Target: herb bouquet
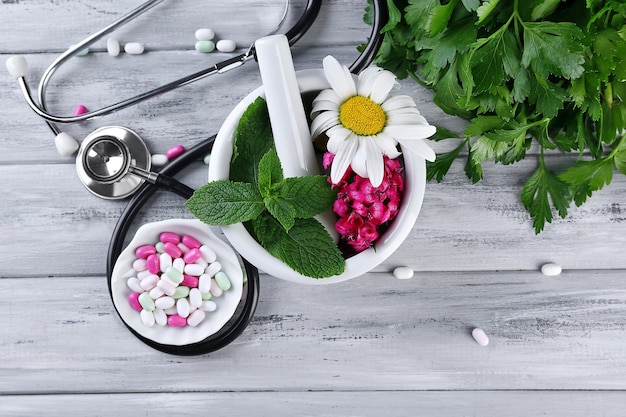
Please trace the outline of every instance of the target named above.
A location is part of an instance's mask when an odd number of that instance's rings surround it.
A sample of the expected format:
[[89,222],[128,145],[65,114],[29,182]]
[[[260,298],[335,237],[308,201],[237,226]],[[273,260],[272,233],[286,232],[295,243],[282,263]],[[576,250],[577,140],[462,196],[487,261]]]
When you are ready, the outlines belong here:
[[[401,79],[409,76],[434,91],[434,102],[447,113],[461,117],[470,122],[461,136],[441,129],[437,138],[459,140],[452,150],[438,155],[436,161],[428,164],[428,178],[441,181],[463,149],[468,149],[465,173],[475,183],[483,178],[482,163],[490,160],[507,165],[522,160],[533,144],[539,147],[539,165],[520,191],[522,203],[532,216],[535,232],[539,233],[553,218],[553,210],[564,218],[572,202],[579,206],[596,191],[611,183],[615,169],[626,175],[626,41],[626,4],[621,0],[487,0],[388,0],[390,19],[384,30],[384,42],[377,58],[377,64],[392,71]],[[543,154],[552,150],[578,153],[579,157],[565,170],[557,173],[547,165]]]

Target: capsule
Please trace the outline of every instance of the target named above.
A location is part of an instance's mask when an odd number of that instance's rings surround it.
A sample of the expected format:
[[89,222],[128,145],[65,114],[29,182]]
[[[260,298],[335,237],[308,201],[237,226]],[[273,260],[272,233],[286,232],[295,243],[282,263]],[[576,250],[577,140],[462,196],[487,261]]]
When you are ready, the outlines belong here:
[[231,40],[223,39],[217,42],[216,47],[218,51],[223,52],[232,52],[236,49],[236,45],[235,41]]
[[187,319],[187,324],[192,327],[196,327],[197,326],[205,319],[206,315],[206,313],[202,310],[198,309],[191,313]]
[[136,42],[129,42],[131,43],[127,43],[124,47],[124,50],[127,54],[132,55],[138,55],[143,53],[144,51],[144,46],[142,43]]

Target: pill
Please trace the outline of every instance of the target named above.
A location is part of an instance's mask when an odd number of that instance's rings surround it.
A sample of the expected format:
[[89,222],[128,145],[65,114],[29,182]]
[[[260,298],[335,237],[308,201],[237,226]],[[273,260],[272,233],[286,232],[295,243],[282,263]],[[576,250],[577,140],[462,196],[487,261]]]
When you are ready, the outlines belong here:
[[145,245],[138,247],[135,252],[135,255],[139,258],[146,259],[149,255],[157,253],[156,252],[156,248],[152,245]]
[[79,149],[79,144],[77,140],[66,132],[61,132],[55,136],[55,146],[58,152],[62,156],[69,156],[75,153]]
[[393,274],[397,279],[409,279],[413,277],[414,275],[414,271],[411,267],[401,266],[403,267],[398,267],[394,269]]
[[[211,263],[215,262],[216,258],[217,258],[215,253],[212,248],[206,245],[202,245],[199,249],[201,251],[203,259],[208,262]],[[221,270],[221,265],[220,268]]]
[[133,309],[137,311],[141,311],[143,308],[139,302],[138,297],[139,299],[140,293],[136,292],[131,292],[128,297],[129,303]]
[[164,246],[163,242],[158,242],[154,245],[157,252],[157,253],[161,254],[164,253]]
[[172,243],[176,245],[181,241],[180,235],[176,233],[170,232],[164,232],[159,235],[159,240],[164,243]]
[[215,276],[215,280],[217,284],[221,290],[226,291],[230,289],[231,287],[231,283],[228,277],[223,271],[218,271]]
[[475,340],[479,345],[483,346],[487,346],[489,343],[489,339],[488,337],[482,329],[478,328],[474,328],[472,331],[472,335]]
[[129,42],[131,43],[127,43],[124,47],[124,51],[128,54],[133,55],[138,55],[143,53],[145,48],[143,44],[138,42]]
[[223,293],[223,290],[220,288],[215,279],[211,279],[211,283],[210,290],[211,294],[216,297],[220,297]]
[[188,247],[191,249],[198,249],[202,246],[201,242],[192,236],[188,235],[184,235],[182,238],[182,242]]
[[166,152],[166,156],[168,160],[172,160],[179,156],[186,151],[183,145],[175,145],[167,150]]
[[215,261],[205,268],[205,274],[212,276],[214,275],[222,269],[222,266],[220,262],[216,261]]
[[198,288],[199,289],[201,293],[208,293],[210,290],[211,279],[211,275],[209,275],[205,273],[205,274],[200,275],[199,279]]
[[197,277],[186,274],[183,274],[183,280],[180,285],[186,286],[190,288],[197,288],[199,284],[199,278]]
[[160,268],[163,273],[168,267],[172,267],[173,260],[171,256],[167,253],[160,253],[159,258]]
[[204,260],[205,259],[199,258],[195,263],[202,266],[202,267],[204,271],[209,265],[209,263]]
[[198,325],[205,319],[206,315],[206,313],[202,310],[197,310],[192,313],[189,316],[187,320],[187,324],[192,327],[196,327]]
[[135,277],[130,277],[127,281],[127,285],[130,290],[136,292],[140,293],[144,291],[143,288],[141,288],[139,279]]
[[206,165],[209,165],[210,164],[211,154],[206,154],[208,155],[205,155],[203,159],[203,163]]
[[174,258],[179,258],[182,256],[182,252],[180,248],[175,244],[171,242],[164,242],[164,251]]
[[188,296],[190,291],[190,288],[185,286],[180,286],[176,288],[176,290],[172,296],[172,297],[176,299],[183,298]]
[[173,268],[174,268],[182,273],[183,272],[184,272],[185,263],[183,259],[181,258],[177,258],[175,259],[174,259],[172,264]]
[[184,267],[184,273],[194,276],[201,276],[204,272],[205,268],[202,267],[202,265],[196,264],[186,264]]
[[151,156],[151,162],[153,167],[157,168],[161,168],[167,164],[169,160],[167,159],[166,155],[162,154],[154,154],[152,155]]
[[74,111],[74,116],[79,116],[83,114],[88,113],[88,109],[83,105],[81,104],[77,106]]
[[211,293],[209,292],[202,292],[201,295],[203,300],[211,300],[213,297]]
[[175,304],[171,307],[164,310],[165,314],[169,316],[177,314],[177,312]]
[[160,309],[164,310],[174,306],[176,304],[176,300],[172,297],[168,296],[164,296],[155,300],[155,306]]
[[172,296],[175,292],[177,287],[168,280],[164,280],[162,277],[159,282],[157,284],[157,288],[162,289],[163,293],[169,296]]
[[203,301],[200,307],[200,310],[211,312],[215,311],[217,309],[217,305],[214,301],[206,300],[207,301]]
[[168,317],[168,325],[172,327],[182,327],[187,325],[187,320],[177,314],[173,314]]
[[203,300],[202,299],[202,295],[200,291],[196,288],[191,288],[189,294],[189,302],[191,307],[195,307],[196,308],[200,307],[201,304]]
[[186,318],[189,316],[190,312],[190,306],[189,301],[185,298],[179,298],[176,302],[177,312],[179,316]]
[[186,253],[190,250],[185,244],[181,243],[180,243],[177,245],[184,255]]
[[155,254],[152,254],[147,257],[146,262],[147,268],[152,274],[156,274],[160,272],[160,260],[159,256]]
[[114,57],[119,55],[121,50],[120,42],[117,39],[113,38],[108,38],[107,41],[107,51],[110,56],[114,56]]
[[155,303],[148,293],[144,292],[144,293],[140,294],[138,298],[138,300],[141,305],[143,309],[150,311],[154,310],[155,306]]
[[215,43],[211,40],[200,40],[196,42],[195,43],[194,47],[197,52],[204,53],[209,53],[214,51],[216,47]]
[[232,52],[236,49],[236,45],[235,41],[231,40],[223,39],[217,42],[216,47],[218,51],[223,52]]
[[554,263],[549,263],[542,265],[541,270],[541,272],[546,276],[556,276],[560,275],[562,271],[562,267],[558,264]]
[[163,326],[167,324],[167,315],[164,310],[157,308],[151,313],[153,313],[155,320],[156,324]]
[[139,284],[144,291],[149,291],[155,287],[159,281],[159,277],[156,275],[150,275],[141,280]]
[[137,277],[140,281],[148,276],[153,275],[147,269],[146,270],[138,272],[137,273]]
[[138,258],[133,262],[132,267],[135,271],[139,272],[147,270],[147,263],[146,259]]
[[155,300],[163,296],[164,295],[164,291],[157,286],[154,287],[154,288],[149,291],[149,294],[152,299]]
[[[75,55],[78,56],[84,56],[88,54],[89,52],[89,48],[85,48],[81,50]],[[70,48],[70,49],[74,48],[75,45],[71,45]]]
[[172,266],[173,267],[168,267],[165,272],[165,274],[172,282],[176,284],[180,284],[183,280],[183,276],[182,272]]
[[200,28],[195,31],[195,38],[200,41],[204,41],[211,40],[215,37],[215,34],[213,30],[209,28]]
[[155,322],[155,318],[153,313],[151,311],[143,310],[140,313],[140,317],[143,324],[149,327],[150,327],[154,326]]

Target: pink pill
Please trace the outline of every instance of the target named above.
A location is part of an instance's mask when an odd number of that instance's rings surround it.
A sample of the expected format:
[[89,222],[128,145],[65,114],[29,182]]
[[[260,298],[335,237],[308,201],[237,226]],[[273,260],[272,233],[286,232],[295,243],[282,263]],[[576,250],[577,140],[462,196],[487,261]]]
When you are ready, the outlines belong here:
[[138,258],[147,259],[148,255],[156,254],[156,248],[152,245],[143,245],[145,246],[141,246],[136,249],[135,253]]
[[164,249],[165,253],[169,254],[173,259],[180,258],[182,255],[182,251],[176,244],[169,242],[165,242],[163,250]]
[[179,156],[186,151],[183,145],[175,145],[166,151],[166,157],[170,160],[174,159]]
[[183,274],[183,281],[179,284],[182,286],[186,286],[190,288],[197,288],[199,284],[199,278],[187,274]]
[[183,260],[187,263],[193,263],[200,259],[202,255],[202,254],[198,248],[194,248],[190,250],[183,256]]
[[191,249],[200,248],[202,244],[198,240],[193,237],[188,235],[184,235],[182,239],[182,241],[185,245]]
[[173,314],[168,317],[167,321],[169,326],[174,327],[183,327],[187,325],[187,319],[182,317],[177,314]]
[[160,260],[159,256],[155,254],[152,254],[147,257],[146,264],[148,271],[153,274],[158,274],[160,271]]
[[140,294],[136,292],[131,292],[128,298],[130,304],[133,309],[137,311],[141,311],[143,308],[139,302],[139,298]]
[[176,245],[180,243],[181,239],[179,235],[175,233],[169,232],[164,232],[160,234],[160,241],[164,243],[170,242]]
[[79,116],[88,112],[88,109],[83,105],[81,104],[77,106],[74,112],[74,116]]

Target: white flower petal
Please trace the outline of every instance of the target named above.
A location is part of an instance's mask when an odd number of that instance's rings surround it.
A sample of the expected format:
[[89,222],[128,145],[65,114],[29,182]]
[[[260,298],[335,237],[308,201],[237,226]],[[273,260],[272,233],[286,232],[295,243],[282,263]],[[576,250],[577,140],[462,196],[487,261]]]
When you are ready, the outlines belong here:
[[373,85],[371,94],[370,95],[370,99],[374,102],[378,104],[383,103],[393,88],[397,83],[396,76],[392,72],[388,71],[381,71],[377,76]]
[[384,132],[390,135],[400,142],[402,142],[402,139],[424,139],[429,137],[436,133],[436,127],[431,125],[391,125],[385,127]]
[[331,181],[335,184],[339,183],[344,175],[348,167],[353,159],[358,147],[358,138],[354,137],[343,142],[342,146],[334,157],[331,167]]
[[406,95],[398,95],[390,97],[381,104],[382,108],[387,112],[397,109],[409,107],[416,107],[414,100],[410,96]]
[[397,146],[398,142],[392,137],[388,135],[383,132],[380,133],[375,136],[375,142],[382,152],[382,154],[387,156],[392,159],[394,159],[401,155],[401,152],[397,150]]
[[364,143],[364,137],[357,137],[358,147],[352,159],[351,166],[355,173],[364,178],[368,178],[367,167],[367,151],[366,147]]
[[310,114],[315,115],[321,112],[330,110],[338,112],[339,108],[339,106],[334,102],[326,100],[318,100],[313,103],[313,107]]
[[339,106],[343,101],[337,94],[334,90],[330,89],[325,89],[327,90],[322,90],[315,98],[312,103],[315,103],[321,100],[334,102]]
[[377,76],[382,70],[380,67],[372,66],[367,68],[360,73],[358,77],[357,84],[357,94],[362,96],[369,97],[371,93],[375,80]]
[[367,173],[371,183],[374,187],[378,187],[382,182],[384,174],[384,163],[383,156],[380,151],[380,148],[375,143],[375,139],[370,137],[360,139],[365,143],[360,146],[365,148],[366,158]]
[[332,56],[326,56],[323,60],[323,66],[325,75],[332,88],[337,94],[340,97],[344,100],[356,95],[357,92],[354,80],[348,68],[342,65]]
[[426,119],[419,114],[413,113],[388,113],[387,118],[387,126],[398,125],[427,125]]
[[321,133],[330,128],[340,123],[339,118],[338,112],[328,111],[319,114],[312,120],[311,127],[311,137],[317,137]]
[[399,139],[399,141],[402,146],[403,147],[431,162],[435,161],[436,155],[434,151],[427,145],[423,139]]
[[347,129],[340,125],[338,125],[331,128],[326,132],[329,138],[327,145],[327,148],[330,153],[337,154],[339,151],[343,143],[350,135],[354,135],[353,132]]

